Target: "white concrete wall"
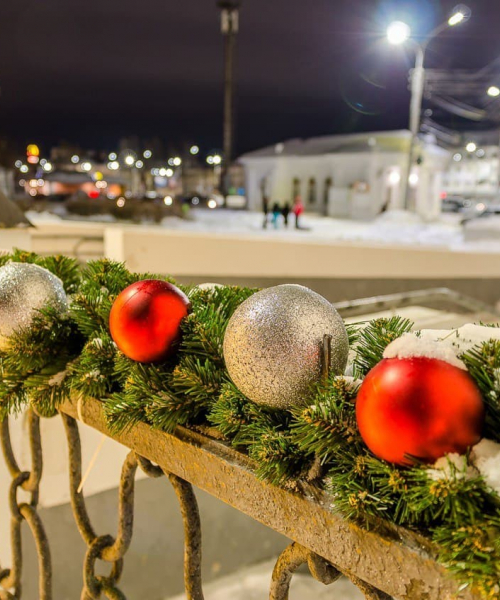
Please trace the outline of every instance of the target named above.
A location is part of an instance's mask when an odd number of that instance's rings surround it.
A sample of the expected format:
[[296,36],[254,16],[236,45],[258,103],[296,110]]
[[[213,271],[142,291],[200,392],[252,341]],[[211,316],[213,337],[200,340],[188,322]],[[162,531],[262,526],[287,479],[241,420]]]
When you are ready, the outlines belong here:
[[213,276],[315,278],[389,278],[435,279],[500,278],[500,262],[496,253],[473,251],[453,251],[445,247],[410,247],[347,242],[321,243],[310,240],[264,238],[260,236],[169,231],[144,227],[107,229],[105,233],[105,251],[107,257],[126,262],[130,269],[136,271],[149,271],[180,276]]

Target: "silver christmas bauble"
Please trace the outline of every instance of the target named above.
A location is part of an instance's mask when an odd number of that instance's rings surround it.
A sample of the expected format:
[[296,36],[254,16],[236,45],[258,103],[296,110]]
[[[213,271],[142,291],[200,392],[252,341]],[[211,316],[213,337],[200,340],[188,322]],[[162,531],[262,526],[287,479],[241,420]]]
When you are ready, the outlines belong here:
[[16,330],[28,328],[31,324],[34,317],[40,309],[52,307],[64,313],[67,309],[68,301],[61,280],[45,268],[32,264],[11,262],[0,268],[0,349],[5,349],[8,345],[8,339]]
[[286,284],[266,289],[256,293],[243,302],[234,313],[227,326],[223,345],[225,363],[233,382],[246,397],[257,403],[277,408],[286,409],[305,403],[310,395],[312,385],[320,380],[321,373],[321,350],[324,334],[332,335],[331,373],[341,375],[346,367],[349,349],[348,337],[343,321],[335,309],[324,297],[305,287],[293,284]]

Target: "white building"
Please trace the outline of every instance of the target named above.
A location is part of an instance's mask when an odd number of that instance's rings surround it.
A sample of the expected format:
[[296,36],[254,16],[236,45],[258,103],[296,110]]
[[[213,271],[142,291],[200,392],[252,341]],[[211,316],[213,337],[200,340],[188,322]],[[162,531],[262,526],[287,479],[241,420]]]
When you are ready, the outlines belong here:
[[[239,159],[246,169],[246,187],[249,210],[261,210],[263,194],[272,202],[292,202],[295,195],[301,195],[307,210],[331,216],[362,219],[372,219],[385,208],[402,208],[404,201],[403,183],[407,169],[410,138],[410,133],[405,130],[385,132],[360,133],[291,140],[245,154]],[[451,161],[451,153],[436,144],[431,136],[424,137],[415,155],[418,163],[414,168],[410,178],[411,189],[410,206],[428,220],[439,215],[443,174]]]
[[467,151],[467,149],[460,149],[453,153],[453,159],[443,178],[443,190],[449,196],[457,196],[485,201],[492,200],[498,202],[500,173],[500,153],[498,144],[479,145],[474,143],[475,151]]

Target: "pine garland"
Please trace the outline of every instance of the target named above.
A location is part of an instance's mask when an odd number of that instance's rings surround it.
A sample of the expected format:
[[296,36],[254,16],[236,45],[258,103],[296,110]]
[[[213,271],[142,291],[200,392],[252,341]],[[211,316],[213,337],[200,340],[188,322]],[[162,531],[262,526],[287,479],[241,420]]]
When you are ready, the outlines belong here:
[[[450,460],[447,470],[437,471],[424,464],[402,469],[374,457],[363,444],[356,426],[355,402],[359,381],[352,378],[333,378],[314,387],[307,405],[288,411],[272,410],[248,401],[233,384],[224,366],[223,343],[226,326],[235,309],[257,290],[239,287],[224,287],[207,290],[178,286],[189,295],[193,310],[182,326],[183,336],[176,353],[164,364],[146,365],[133,362],[119,352],[110,335],[108,325],[110,309],[117,295],[131,283],[152,277],[174,282],[163,276],[130,273],[123,264],[107,260],[92,261],[82,268],[66,257],[40,257],[32,253],[18,251],[0,258],[0,266],[9,261],[36,263],[58,275],[71,299],[70,311],[63,316],[47,309],[37,315],[30,330],[14,332],[8,351],[0,353],[0,419],[32,403],[42,414],[51,415],[59,403],[73,396],[100,399],[111,430],[118,433],[141,422],[171,434],[179,424],[189,427],[209,425],[232,445],[255,461],[256,476],[278,485],[296,489],[305,479],[330,493],[332,509],[368,528],[376,526],[383,519],[419,532],[435,542],[440,562],[452,571],[464,585],[472,585],[486,598],[498,597],[500,574],[500,499],[479,475],[468,477],[469,457],[461,467]],[[486,399],[486,437],[500,442],[500,342],[489,341],[460,356]],[[348,326],[355,377],[362,377],[381,360],[387,344],[412,329],[412,322],[397,317]]]

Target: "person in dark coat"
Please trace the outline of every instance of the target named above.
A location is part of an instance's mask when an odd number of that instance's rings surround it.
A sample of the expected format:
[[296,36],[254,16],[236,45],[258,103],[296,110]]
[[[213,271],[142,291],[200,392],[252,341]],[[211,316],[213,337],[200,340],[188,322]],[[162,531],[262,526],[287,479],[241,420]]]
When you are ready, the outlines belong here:
[[263,196],[262,201],[262,208],[264,216],[263,227],[263,229],[267,229],[268,222],[269,208],[269,200],[267,196]]
[[290,205],[287,201],[282,208],[281,213],[283,217],[284,221],[284,224],[287,229],[288,225],[288,218],[291,211]]

